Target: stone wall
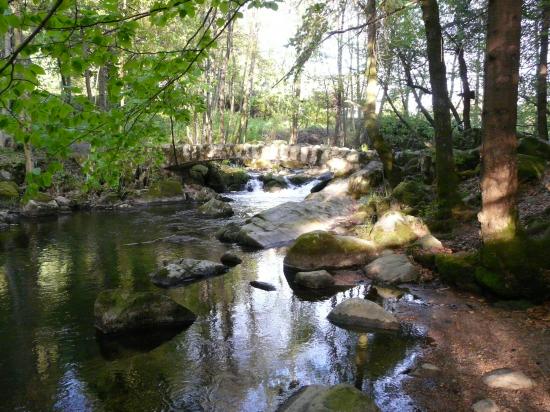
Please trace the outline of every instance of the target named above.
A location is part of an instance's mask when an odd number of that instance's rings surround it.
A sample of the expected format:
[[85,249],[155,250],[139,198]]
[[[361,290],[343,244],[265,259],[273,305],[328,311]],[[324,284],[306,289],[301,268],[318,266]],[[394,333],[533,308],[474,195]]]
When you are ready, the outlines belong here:
[[[358,170],[363,165],[376,156],[374,151],[360,152],[354,149],[313,145],[291,145],[276,142],[267,145],[259,144],[200,145],[179,145],[176,149],[178,165],[196,161],[213,160],[226,160],[237,159],[242,161],[248,166],[262,169],[280,165],[291,168],[306,167],[325,167],[331,169],[339,169]],[[166,146],[165,151],[167,159],[167,166],[176,166],[173,149],[171,146]]]

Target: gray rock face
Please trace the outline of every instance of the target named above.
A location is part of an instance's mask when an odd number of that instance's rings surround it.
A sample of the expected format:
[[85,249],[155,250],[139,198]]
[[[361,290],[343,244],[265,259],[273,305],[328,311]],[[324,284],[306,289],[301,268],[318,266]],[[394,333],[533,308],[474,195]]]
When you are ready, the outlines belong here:
[[118,290],[106,290],[99,294],[94,305],[95,327],[104,334],[116,334],[149,329],[186,326],[194,322],[196,316],[186,308],[178,304],[167,296],[157,292],[133,292]]
[[215,218],[228,217],[233,216],[234,212],[230,204],[213,198],[198,208],[198,213],[204,216]]
[[388,284],[397,284],[417,281],[419,277],[419,273],[415,266],[411,264],[405,255],[395,254],[387,254],[375,260],[365,267],[365,272],[367,276],[371,278],[376,282]]
[[524,389],[528,389],[535,386],[535,382],[521,371],[516,371],[506,368],[500,368],[492,371],[483,376],[483,382],[490,387],[512,390]]
[[238,256],[230,252],[227,252],[222,255],[220,259],[221,263],[227,266],[232,267],[236,266],[242,263],[242,259]]
[[303,388],[280,407],[277,412],[374,412],[378,412],[379,410],[375,403],[368,396],[351,385],[347,384],[340,384],[331,387],[319,385],[313,385]]
[[391,330],[397,330],[399,327],[399,323],[395,316],[385,310],[377,304],[371,301],[359,298],[353,298],[343,302],[338,305],[329,313],[328,318],[331,322],[341,327],[354,330],[384,329]]
[[240,229],[237,240],[240,245],[256,248],[267,248],[285,245],[291,242],[304,233],[314,230],[324,230],[330,227],[336,219],[347,216],[351,211],[351,199],[344,197],[327,200],[307,200],[301,203],[293,202],[288,202],[262,212],[254,216]]
[[57,213],[59,209],[58,203],[54,200],[47,202],[41,202],[33,200],[29,200],[25,205],[22,210],[22,215],[30,217],[37,217],[42,216],[53,215]]
[[335,281],[333,277],[330,273],[325,270],[318,270],[320,271],[302,272],[298,272],[295,276],[295,283],[299,285],[307,288],[318,289],[326,288],[330,287],[334,285]]
[[210,261],[204,260],[188,259],[184,258],[169,262],[151,275],[152,281],[155,285],[162,287],[172,287],[180,285],[187,282],[219,275],[227,272],[228,267],[222,264]]
[[472,410],[475,412],[498,412],[499,410],[498,406],[496,404],[493,400],[489,399],[483,399],[478,401],[472,405]]
[[300,271],[312,271],[320,269],[337,269],[357,266],[361,266],[368,262],[378,255],[372,243],[359,238],[348,236],[342,236],[323,231],[315,231],[301,235],[289,249],[284,260],[285,266],[290,269]]

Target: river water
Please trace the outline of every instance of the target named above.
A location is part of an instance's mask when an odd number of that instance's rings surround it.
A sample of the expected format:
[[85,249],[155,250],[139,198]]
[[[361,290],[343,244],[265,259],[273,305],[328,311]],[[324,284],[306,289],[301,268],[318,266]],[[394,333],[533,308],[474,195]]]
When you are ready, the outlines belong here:
[[[358,345],[359,335],[332,325],[325,319],[331,308],[346,298],[365,295],[365,286],[359,286],[322,299],[300,296],[291,289],[283,272],[284,248],[247,253],[234,246],[221,244],[214,237],[215,230],[229,221],[200,218],[189,205],[170,205],[126,211],[80,212],[40,221],[27,221],[0,235],[0,411],[153,411],[170,410],[193,411],[272,411],[301,386],[309,384],[333,384],[348,382],[370,394],[384,411],[414,411],[411,400],[400,390],[406,371],[413,363],[420,344],[414,331],[398,334],[368,334],[368,346]],[[164,292],[199,315],[194,325],[174,336],[139,336],[130,340],[105,341],[97,338],[93,325],[93,303],[100,290],[117,287],[138,290],[156,290],[147,277],[163,261],[180,257],[216,260],[227,250],[233,250],[243,257],[243,263],[225,275]],[[230,194],[237,215],[230,220],[238,221],[262,210],[286,201],[302,201],[312,185],[289,189],[273,194],[263,192],[259,184],[252,182],[250,191]],[[267,281],[276,286],[278,291],[268,292],[248,286],[250,280]]]

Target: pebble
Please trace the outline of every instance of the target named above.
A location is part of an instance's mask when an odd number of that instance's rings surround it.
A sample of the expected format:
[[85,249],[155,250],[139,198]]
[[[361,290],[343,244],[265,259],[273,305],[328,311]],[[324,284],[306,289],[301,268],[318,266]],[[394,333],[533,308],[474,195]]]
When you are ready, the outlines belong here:
[[521,371],[516,371],[506,368],[502,368],[491,371],[483,376],[483,382],[490,387],[512,390],[524,389],[528,389],[535,386],[535,382]]
[[475,412],[498,412],[499,410],[498,406],[496,404],[493,400],[489,399],[482,399],[473,404],[472,409]]

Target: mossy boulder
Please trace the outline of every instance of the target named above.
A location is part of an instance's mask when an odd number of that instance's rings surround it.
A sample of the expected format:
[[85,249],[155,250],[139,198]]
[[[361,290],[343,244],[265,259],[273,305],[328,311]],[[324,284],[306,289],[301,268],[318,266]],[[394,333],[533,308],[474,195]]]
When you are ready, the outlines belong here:
[[519,140],[518,150],[520,154],[538,157],[548,160],[550,160],[550,143],[540,139],[533,137],[524,137]]
[[430,187],[426,185],[422,182],[417,180],[408,180],[400,182],[393,190],[392,196],[403,205],[410,207],[416,208],[420,205],[427,203],[431,200],[431,192]]
[[99,293],[94,305],[95,328],[105,334],[117,334],[161,328],[167,328],[184,327],[194,322],[197,317],[190,310],[178,304],[166,295],[156,292],[133,292],[121,290],[106,290]]
[[457,171],[460,172],[475,170],[480,163],[480,151],[479,147],[474,149],[466,150],[453,150],[455,164]]
[[437,254],[435,257],[435,266],[440,275],[441,279],[446,283],[467,291],[480,292],[480,288],[476,281],[475,273],[477,268],[480,264],[479,253],[472,253],[460,252],[453,254]]
[[288,183],[283,176],[276,175],[269,173],[260,177],[260,179],[263,183],[264,191],[273,192],[279,191],[288,187]]
[[369,238],[379,250],[404,246],[430,233],[427,227],[420,218],[403,214],[397,211],[391,211],[386,213],[377,221],[369,235]]
[[293,270],[304,271],[312,271],[322,269],[334,269],[361,266],[376,258],[377,254],[373,243],[362,239],[350,236],[342,236],[323,231],[314,231],[302,235],[298,237],[294,244],[290,247],[284,260],[285,266]]
[[546,164],[545,160],[539,157],[528,155],[518,154],[517,158],[518,176],[521,181],[526,181],[540,179],[544,174]]
[[374,401],[365,394],[351,385],[347,384],[341,384],[330,387],[317,385],[308,386],[303,388],[280,407],[277,412],[378,412],[379,410]]
[[377,161],[370,161],[364,168],[353,174],[349,177],[348,186],[348,193],[356,198],[360,198],[361,196],[368,195],[372,190],[383,182],[383,167],[381,162]]
[[163,179],[152,186],[147,193],[147,197],[152,198],[171,198],[183,196],[183,190],[182,185],[180,181],[176,179]]
[[199,184],[203,185],[205,183],[206,177],[209,171],[208,167],[204,165],[200,164],[195,164],[197,165],[192,166],[190,170],[189,171],[189,175],[193,180]]
[[11,181],[1,181],[0,184],[0,201],[12,201],[18,198],[19,196],[18,186],[13,182]]
[[208,165],[208,173],[205,180],[206,185],[219,193],[222,193],[228,191],[238,191],[243,190],[250,177],[244,168],[235,167],[227,165],[221,165],[212,163]]
[[207,202],[200,206],[197,210],[200,215],[209,217],[213,218],[217,218],[228,217],[233,216],[234,212],[230,204],[213,198]]

